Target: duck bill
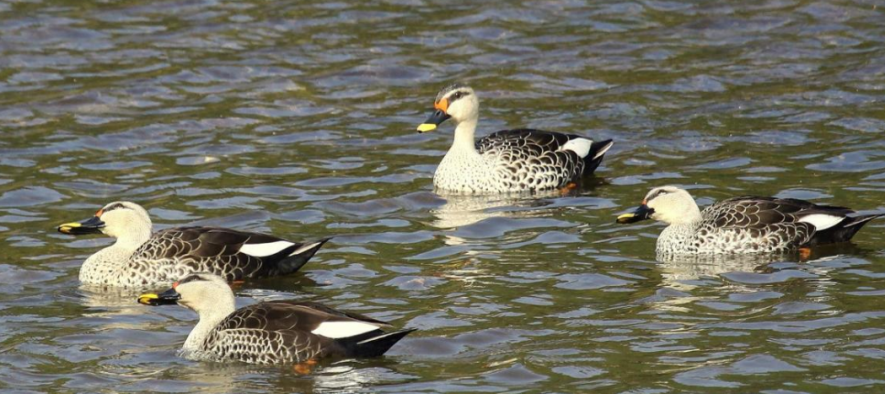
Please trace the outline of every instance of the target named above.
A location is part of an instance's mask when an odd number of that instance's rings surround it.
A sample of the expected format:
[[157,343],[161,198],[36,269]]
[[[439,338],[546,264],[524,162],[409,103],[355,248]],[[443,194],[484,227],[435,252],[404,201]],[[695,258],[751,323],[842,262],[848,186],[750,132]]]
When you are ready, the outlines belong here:
[[67,223],[59,225],[56,229],[61,233],[73,235],[98,234],[103,232],[101,230],[106,224],[96,215],[91,218],[83,221]]
[[181,297],[179,293],[174,289],[170,289],[160,294],[148,293],[140,295],[137,300],[140,304],[152,306],[169,305],[173,305],[177,304]]
[[617,223],[621,224],[625,224],[634,223],[652,218],[650,216],[654,213],[654,209],[647,206],[646,204],[641,205],[633,212],[620,215],[617,219]]
[[422,124],[417,127],[417,131],[420,133],[424,133],[429,132],[434,130],[442,123],[449,119],[450,115],[443,111],[438,109],[425,120]]

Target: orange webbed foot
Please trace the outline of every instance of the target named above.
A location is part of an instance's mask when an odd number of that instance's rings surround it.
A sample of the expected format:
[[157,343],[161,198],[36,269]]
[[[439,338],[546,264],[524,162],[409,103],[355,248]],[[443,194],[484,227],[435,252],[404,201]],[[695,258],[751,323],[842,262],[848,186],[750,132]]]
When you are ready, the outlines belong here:
[[800,247],[798,250],[801,262],[802,261],[808,260],[811,256],[812,252],[811,248],[805,247]]
[[560,189],[560,194],[565,195],[569,194],[571,191],[577,188],[577,183],[571,182],[567,183],[564,187]]
[[318,362],[312,358],[307,361],[293,365],[293,371],[298,374],[303,375],[307,375],[311,373],[314,367]]

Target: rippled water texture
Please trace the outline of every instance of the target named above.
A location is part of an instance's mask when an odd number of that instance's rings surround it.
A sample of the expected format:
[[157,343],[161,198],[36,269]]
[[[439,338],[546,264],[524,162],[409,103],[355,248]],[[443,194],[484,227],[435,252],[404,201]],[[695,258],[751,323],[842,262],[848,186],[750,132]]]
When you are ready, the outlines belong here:
[[[615,215],[635,206],[650,187],[671,183],[689,187],[701,204],[749,193],[802,198],[869,211],[885,210],[885,110],[885,15],[875,1],[770,0],[745,2],[609,1],[426,1],[418,0],[314,2],[226,1],[34,1],[0,1],[0,285],[0,389],[5,391],[337,392],[341,390],[401,392],[779,392],[880,392],[885,390],[885,221],[874,222],[859,233],[853,246],[817,250],[810,258],[655,261],[654,244],[659,224],[615,226]],[[197,317],[181,307],[150,308],[137,305],[131,296],[78,287],[77,272],[83,259],[110,242],[104,237],[71,238],[54,232],[55,224],[85,218],[106,202],[125,199],[146,205],[158,227],[199,223],[270,232],[295,239],[335,237],[300,273],[289,277],[248,282],[237,290],[242,305],[268,299],[310,299],[418,329],[382,359],[328,362],[306,377],[283,368],[189,362],[175,355]],[[424,136],[413,131],[429,112],[437,89],[460,79],[475,87],[482,101],[481,134],[507,127],[529,126],[617,140],[594,180],[573,195],[511,196],[473,198],[436,195],[431,186],[432,173],[452,140],[450,123]]]

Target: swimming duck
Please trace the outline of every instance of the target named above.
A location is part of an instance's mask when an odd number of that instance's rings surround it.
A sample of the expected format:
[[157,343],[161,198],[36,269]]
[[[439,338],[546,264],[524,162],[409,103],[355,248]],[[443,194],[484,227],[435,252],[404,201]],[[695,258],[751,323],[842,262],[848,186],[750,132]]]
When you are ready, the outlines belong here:
[[222,277],[208,273],[193,273],[174,283],[172,288],[161,294],[143,294],[137,299],[140,304],[154,305],[178,304],[194,311],[199,315],[199,321],[187,338],[180,352],[182,356],[190,359],[223,362],[232,361],[259,364],[296,363],[314,362],[326,357],[339,357],[348,358],[381,356],[402,338],[417,329],[409,329],[387,332],[381,330],[390,324],[354,313],[342,312],[314,302],[286,301],[269,301],[235,309],[235,295]]
[[854,215],[855,211],[844,207],[824,206],[797,199],[747,196],[728,199],[714,204],[701,211],[692,197],[686,190],[673,186],[666,186],[651,189],[635,212],[619,215],[617,223],[632,223],[648,219],[662,221],[668,225],[657,239],[656,250],[658,254],[728,254],[789,252],[801,248],[848,241],[868,222],[883,215]]
[[436,188],[444,190],[465,193],[496,193],[539,190],[565,187],[594,172],[613,143],[609,140],[597,141],[576,135],[529,129],[504,130],[493,133],[475,142],[474,137],[479,115],[479,101],[473,89],[463,84],[454,84],[441,90],[434,103],[435,112],[416,129],[422,133],[434,130],[449,118],[455,123],[454,142],[436,170],[433,181]]
[[87,220],[63,224],[57,227],[59,232],[73,235],[96,234],[101,233],[116,238],[116,242],[88,257],[80,269],[79,278],[83,284],[125,287],[147,287],[167,284],[192,272],[205,271],[223,275],[227,280],[283,275],[295,272],[309,260],[329,238],[307,243],[296,243],[269,235],[214,227],[182,227],[165,229],[152,234],[152,223],[145,209],[133,202],[113,202],[98,210],[95,215]]

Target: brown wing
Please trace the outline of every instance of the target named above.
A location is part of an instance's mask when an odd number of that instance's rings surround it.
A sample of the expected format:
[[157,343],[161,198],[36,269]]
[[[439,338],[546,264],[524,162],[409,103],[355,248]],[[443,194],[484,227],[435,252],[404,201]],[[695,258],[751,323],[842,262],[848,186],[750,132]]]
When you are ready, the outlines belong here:
[[513,130],[504,130],[493,133],[477,141],[476,148],[481,154],[493,150],[498,150],[505,146],[508,149],[517,149],[523,152],[528,156],[535,157],[543,155],[546,152],[556,152],[571,139],[580,138],[586,138],[576,135],[559,133],[533,129],[515,129]]
[[780,248],[788,248],[807,244],[813,240],[817,231],[813,224],[800,221],[810,215],[820,214],[839,217],[845,217],[854,211],[844,207],[826,206],[817,205],[807,201],[794,199],[784,199],[769,197],[745,196],[728,199],[715,204],[704,210],[703,215],[705,220],[703,226],[714,229],[739,232],[749,231],[755,239],[765,240],[769,245],[776,245]]
[[323,322],[337,322],[358,321],[377,325],[379,328],[389,326],[387,323],[357,314],[338,311],[320,304],[312,302],[286,301],[273,301],[260,303],[242,308],[234,312],[219,324],[219,329],[230,329],[237,328],[256,329],[276,331],[294,331],[311,332],[317,329]]
[[807,216],[817,214],[845,217],[855,212],[850,209],[842,207],[817,205],[807,201],[794,199],[784,199],[769,197],[745,196],[725,200],[715,204],[704,211],[704,218],[711,221],[718,227],[762,227],[777,224],[795,223],[805,225],[798,221]]
[[[132,255],[131,261],[145,265],[147,270],[152,267],[163,267],[175,271],[177,276],[183,265],[192,272],[203,271],[218,274],[231,281],[248,277],[286,274],[297,270],[316,252],[325,240],[321,240],[317,246],[295,256],[289,255],[304,245],[265,234],[212,227],[180,227],[163,230],[156,233]],[[244,245],[276,243],[281,241],[290,244],[271,255],[259,257],[240,252]]]
[[[333,355],[353,357],[374,357],[383,354],[398,341],[416,329],[408,329],[387,333],[379,329],[387,323],[356,314],[343,312],[313,302],[277,301],[260,303],[237,310],[222,321],[207,339],[205,347],[219,358],[261,363],[298,362]],[[368,331],[360,330],[349,336],[332,338],[314,333],[325,322],[351,322],[355,321],[379,327]]]

